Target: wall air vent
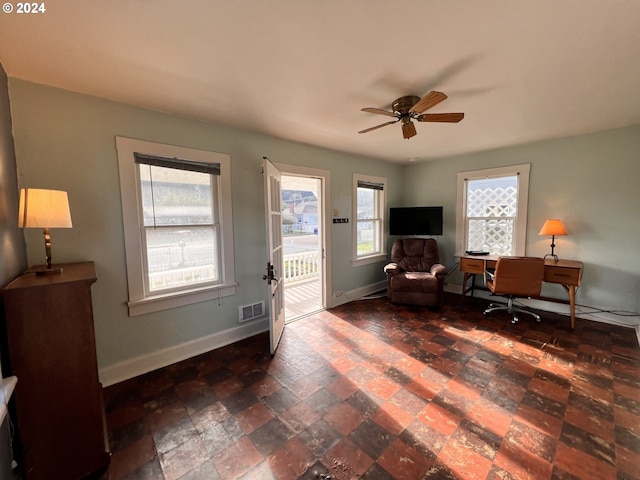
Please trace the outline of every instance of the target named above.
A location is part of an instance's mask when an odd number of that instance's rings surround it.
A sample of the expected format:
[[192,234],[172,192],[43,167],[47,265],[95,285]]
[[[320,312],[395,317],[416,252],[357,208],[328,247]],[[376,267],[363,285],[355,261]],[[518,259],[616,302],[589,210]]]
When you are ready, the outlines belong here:
[[239,309],[239,321],[240,323],[244,322],[260,317],[264,315],[264,300],[250,305],[240,306]]

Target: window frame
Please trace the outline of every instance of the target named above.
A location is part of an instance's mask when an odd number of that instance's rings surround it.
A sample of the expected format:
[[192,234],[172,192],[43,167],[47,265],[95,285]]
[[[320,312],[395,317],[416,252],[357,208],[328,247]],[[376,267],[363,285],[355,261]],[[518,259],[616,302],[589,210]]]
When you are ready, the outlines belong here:
[[[231,188],[231,157],[226,154],[115,136],[119,170],[127,272],[129,316],[135,316],[205,301],[213,300],[235,294],[237,285],[235,280],[232,203]],[[146,293],[146,252],[142,250],[145,243],[142,237],[145,228],[142,221],[142,213],[139,208],[141,204],[139,200],[141,192],[135,153],[139,153],[161,157],[185,159],[199,162],[220,164],[220,173],[212,180],[217,181],[217,194],[216,203],[213,207],[219,220],[220,236],[219,254],[220,260],[220,281],[216,284],[188,286],[170,291]]]
[[513,176],[517,177],[518,192],[517,197],[517,211],[514,224],[513,245],[512,255],[519,256],[525,255],[526,246],[529,179],[531,164],[520,164],[516,165],[460,172],[457,175],[457,197],[456,220],[456,240],[455,257],[465,256],[468,233],[467,210],[467,180],[473,180]]
[[[134,154],[136,166],[136,182],[139,189],[138,199],[144,199],[146,174],[148,174],[148,185],[150,196],[147,201],[151,200],[151,205],[147,204],[147,208],[151,206],[153,220],[150,224],[142,213],[145,208],[144,201],[138,203],[138,207],[142,209],[139,216],[141,233],[141,251],[146,253],[143,258],[145,297],[166,293],[182,291],[189,288],[219,285],[222,281],[220,273],[220,246],[222,242],[219,220],[219,198],[218,191],[219,187],[220,163],[213,163],[195,162],[178,158],[172,159],[164,157],[151,156],[137,152]],[[183,285],[176,285],[153,290],[152,285],[149,258],[150,254],[149,233],[154,232],[170,231],[177,228],[194,231],[211,229],[216,269],[215,280],[204,281],[190,287]],[[180,175],[177,171],[185,171],[199,175],[205,175],[210,189],[209,195],[211,220],[207,223],[174,223],[168,224],[156,222],[156,211],[155,196],[157,178],[154,182],[153,168],[161,168],[169,170],[174,174]]]
[[[386,260],[388,258],[386,250],[387,240],[386,212],[387,208],[387,178],[381,177],[354,173],[353,176],[352,210],[353,214],[352,239],[352,266],[361,266]],[[360,182],[380,185],[381,189],[372,189],[376,192],[375,199],[377,211],[377,218],[371,219],[363,219],[361,222],[378,221],[379,250],[373,253],[362,255],[358,255],[358,224],[360,221],[357,216],[358,214],[358,188]]]

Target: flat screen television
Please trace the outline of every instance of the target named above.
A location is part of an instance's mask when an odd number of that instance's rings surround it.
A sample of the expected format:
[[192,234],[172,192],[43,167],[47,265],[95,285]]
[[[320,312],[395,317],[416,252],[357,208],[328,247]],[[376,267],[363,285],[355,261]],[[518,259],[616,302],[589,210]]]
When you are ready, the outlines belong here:
[[389,223],[389,231],[390,235],[443,235],[443,206],[426,206],[424,207],[400,207],[390,208]]

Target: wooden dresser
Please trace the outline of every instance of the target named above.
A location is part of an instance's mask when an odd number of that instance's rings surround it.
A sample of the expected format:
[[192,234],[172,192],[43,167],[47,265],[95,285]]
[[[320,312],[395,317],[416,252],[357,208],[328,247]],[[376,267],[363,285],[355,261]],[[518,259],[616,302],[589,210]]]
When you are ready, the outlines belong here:
[[17,454],[27,480],[50,479],[76,479],[106,467],[109,462],[109,456],[101,385],[98,378],[91,294],[91,286],[97,280],[94,262],[62,264],[63,273],[37,276],[32,268],[3,289],[6,314],[10,367],[18,382],[15,391],[15,401],[20,450]]

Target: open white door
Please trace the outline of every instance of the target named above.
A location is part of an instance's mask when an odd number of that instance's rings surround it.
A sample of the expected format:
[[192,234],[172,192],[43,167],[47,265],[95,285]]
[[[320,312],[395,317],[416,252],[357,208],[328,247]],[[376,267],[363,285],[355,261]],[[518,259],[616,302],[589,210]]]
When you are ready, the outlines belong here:
[[281,184],[281,172],[264,156],[263,162],[266,222],[267,243],[268,253],[267,273],[263,278],[267,280],[271,300],[270,304],[269,321],[271,354],[275,353],[277,347],[284,329],[285,321],[284,298],[284,290],[281,275],[284,271],[282,240]]

